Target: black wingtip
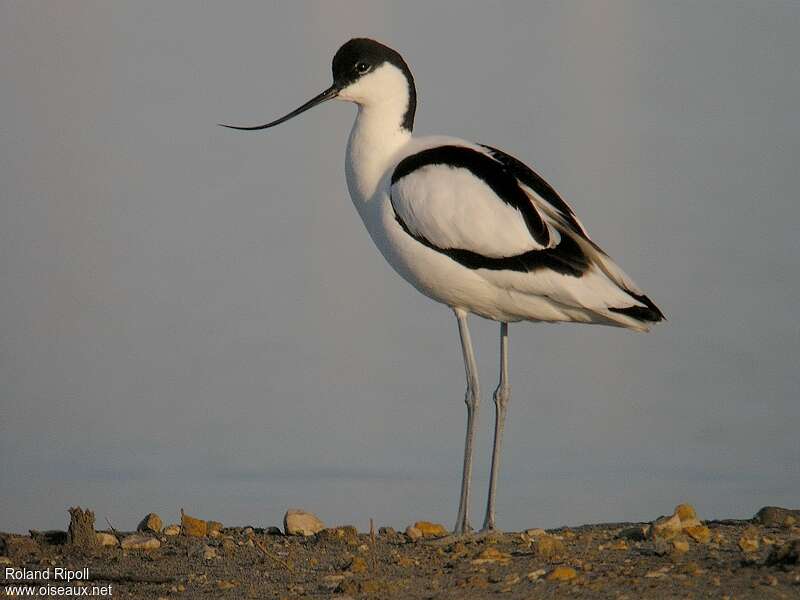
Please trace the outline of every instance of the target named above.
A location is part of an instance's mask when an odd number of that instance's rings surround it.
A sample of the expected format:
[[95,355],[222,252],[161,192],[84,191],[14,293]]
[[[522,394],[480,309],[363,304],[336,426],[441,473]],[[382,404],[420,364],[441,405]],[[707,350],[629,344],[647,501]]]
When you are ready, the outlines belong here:
[[650,322],[655,323],[667,320],[663,312],[644,294],[637,294],[627,291],[631,296],[639,302],[646,306],[633,306],[620,308],[614,307],[609,308],[610,311],[630,317],[643,322]]

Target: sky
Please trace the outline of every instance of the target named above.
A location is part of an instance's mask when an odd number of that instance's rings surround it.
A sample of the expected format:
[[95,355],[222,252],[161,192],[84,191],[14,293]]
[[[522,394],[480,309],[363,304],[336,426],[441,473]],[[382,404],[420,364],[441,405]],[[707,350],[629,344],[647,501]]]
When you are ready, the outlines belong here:
[[[800,3],[787,1],[436,2],[13,2],[0,2],[0,509],[0,531],[66,528],[68,506],[87,506],[120,529],[132,529],[148,511],[174,522],[179,510],[232,525],[278,526],[287,507],[311,509],[329,524],[404,526],[421,518],[453,525],[457,509],[465,422],[464,371],[452,311],[422,296],[395,274],[375,249],[347,195],[343,169],[345,144],[356,108],[331,102],[269,132],[243,133],[216,127],[217,122],[259,124],[282,115],[330,85],[330,57],[349,37],[371,36],[401,51],[415,74],[419,97],[415,134],[450,134],[497,146],[533,165],[571,204],[592,235],[664,310],[670,320],[647,335],[597,326],[511,324],[512,395],[498,490],[498,526],[507,530],[598,522],[651,520],[683,501],[694,504],[702,518],[749,517],[763,505],[800,505],[800,249],[797,169],[800,162]],[[498,359],[498,324],[471,318],[483,392],[475,461],[472,522],[481,524],[488,477]]]

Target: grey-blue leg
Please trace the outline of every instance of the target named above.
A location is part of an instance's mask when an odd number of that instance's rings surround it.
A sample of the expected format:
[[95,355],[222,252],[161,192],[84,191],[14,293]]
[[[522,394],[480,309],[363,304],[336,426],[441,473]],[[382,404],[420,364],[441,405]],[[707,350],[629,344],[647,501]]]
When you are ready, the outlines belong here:
[[500,338],[500,378],[498,386],[494,394],[494,399],[496,407],[496,417],[489,490],[485,520],[482,531],[491,531],[495,529],[495,501],[500,459],[500,453],[507,409],[511,396],[511,390],[508,369],[508,323],[501,323]]
[[467,424],[463,466],[461,492],[457,519],[454,530],[454,534],[464,534],[472,530],[469,523],[469,502],[471,479],[474,438],[474,427],[478,415],[480,391],[476,363],[467,321],[467,312],[460,309],[454,309],[458,324],[465,367],[467,387],[465,397],[465,402],[467,406]]

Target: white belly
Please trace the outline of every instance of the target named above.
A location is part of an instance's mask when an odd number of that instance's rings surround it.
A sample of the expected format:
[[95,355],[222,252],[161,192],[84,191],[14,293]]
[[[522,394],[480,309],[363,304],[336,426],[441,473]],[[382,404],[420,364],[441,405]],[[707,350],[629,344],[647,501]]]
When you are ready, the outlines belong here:
[[492,284],[477,271],[465,267],[446,256],[417,242],[404,231],[397,221],[387,192],[380,190],[368,204],[359,211],[374,242],[385,258],[397,273],[422,293],[434,300],[454,308],[460,308],[487,318],[500,321],[515,321],[532,318],[529,314],[522,314],[513,294]]

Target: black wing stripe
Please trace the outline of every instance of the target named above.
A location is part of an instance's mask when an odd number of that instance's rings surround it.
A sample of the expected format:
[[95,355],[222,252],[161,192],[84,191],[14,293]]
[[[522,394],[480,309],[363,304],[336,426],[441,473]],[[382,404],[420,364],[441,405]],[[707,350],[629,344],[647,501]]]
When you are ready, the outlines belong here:
[[496,148],[486,145],[481,145],[488,150],[492,157],[501,163],[507,170],[511,174],[541,197],[561,213],[576,233],[586,238],[586,234],[576,218],[572,210],[549,183],[524,163],[517,159]]
[[422,236],[413,234],[395,210],[395,219],[405,232],[414,239],[425,246],[450,258],[463,266],[472,269],[485,269],[499,271],[531,272],[548,269],[568,276],[579,277],[589,268],[589,261],[576,241],[569,236],[563,235],[560,243],[555,247],[542,250],[532,250],[515,256],[498,258],[494,257],[487,257],[469,250],[438,247]]
[[431,165],[441,165],[469,170],[473,175],[483,181],[502,201],[518,210],[522,216],[531,235],[540,245],[547,247],[551,242],[548,228],[528,197],[519,185],[517,179],[502,162],[494,159],[481,152],[462,146],[444,145],[423,150],[400,161],[392,175],[391,181],[392,185],[404,177],[423,167]]

